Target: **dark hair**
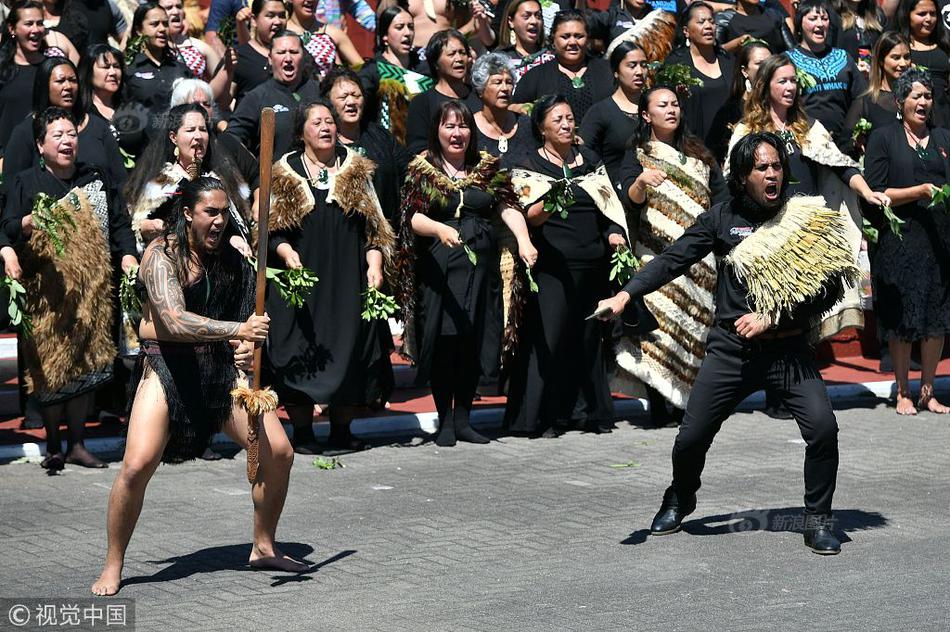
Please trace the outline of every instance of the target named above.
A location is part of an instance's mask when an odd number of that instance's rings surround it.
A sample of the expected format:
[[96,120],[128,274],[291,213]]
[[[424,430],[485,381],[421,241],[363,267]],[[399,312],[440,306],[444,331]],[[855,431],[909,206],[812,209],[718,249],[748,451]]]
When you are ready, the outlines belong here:
[[871,0],[857,0],[857,5],[853,10],[850,2],[847,0],[831,0],[831,5],[841,18],[842,22],[841,27],[843,31],[853,28],[858,17],[864,20],[864,30],[881,33],[883,29],[879,16],[878,2]]
[[[533,2],[541,8],[540,4],[540,0],[511,0],[507,4],[501,17],[497,42],[498,49],[506,48],[511,45],[511,36],[513,31],[508,23],[516,14],[521,5],[527,2]],[[536,43],[540,50],[544,45],[545,39],[545,30],[542,18],[539,28],[540,40]]]
[[170,108],[164,118],[164,125],[138,158],[134,169],[130,174],[123,191],[124,198],[130,205],[134,205],[143,193],[147,185],[159,175],[165,167],[166,163],[175,162],[174,145],[169,137],[169,133],[176,131],[181,127],[186,116],[192,113],[199,113],[205,121],[208,131],[209,139],[207,151],[202,160],[202,171],[212,170],[222,182],[230,200],[234,202],[243,218],[247,216],[247,202],[242,195],[241,188],[246,185],[241,178],[240,172],[226,153],[218,148],[214,130],[204,107],[194,103],[187,103]]
[[51,78],[54,70],[61,66],[66,66],[73,70],[77,79],[77,89],[74,104],[71,110],[74,120],[82,121],[86,112],[81,96],[82,86],[79,82],[79,75],[77,69],[71,61],[63,57],[48,57],[41,62],[34,77],[32,101],[34,116],[51,106],[49,96]]
[[[202,195],[216,191],[224,192],[227,199],[231,201],[226,185],[219,179],[209,176],[201,176],[190,181],[185,181],[179,185],[177,202],[174,206],[171,216],[165,224],[162,247],[164,255],[176,263],[176,277],[183,290],[189,283],[189,269],[193,259],[193,249],[189,239],[189,223],[184,214],[184,209],[194,210]],[[231,303],[240,301],[242,297],[234,296],[241,293],[240,280],[243,273],[238,252],[229,245],[227,239],[222,239],[215,253],[204,253],[202,261],[211,291],[210,304],[215,305],[224,300]]]
[[[43,14],[45,10],[43,3],[37,0],[20,0],[12,5],[6,18],[3,23],[3,30],[0,36],[0,73],[5,73],[16,69],[14,59],[17,48],[16,38],[13,34],[16,24],[21,19],[20,12],[27,10],[38,10]],[[42,49],[47,48],[44,40]]]
[[[833,12],[832,8],[827,0],[801,0],[796,9],[793,17],[794,25],[794,31],[799,42],[803,39],[802,23],[805,16],[813,11],[824,12],[830,17]],[[831,48],[830,36],[830,32],[828,32],[827,46]]]
[[299,104],[295,112],[294,117],[293,139],[292,146],[292,150],[303,150],[304,147],[303,134],[305,124],[311,110],[317,107],[324,107],[329,111],[336,125],[339,126],[339,116],[332,104],[324,98],[316,98]]
[[426,157],[429,162],[441,168],[445,165],[439,139],[439,129],[442,123],[452,114],[458,115],[469,128],[471,133],[468,146],[465,152],[465,166],[470,168],[476,165],[479,159],[476,136],[476,126],[472,112],[464,103],[456,99],[452,99],[439,105],[432,117],[428,135],[428,143]]
[[442,30],[436,33],[432,36],[425,49],[425,57],[430,69],[430,74],[434,80],[439,80],[438,62],[442,55],[444,49],[450,39],[454,39],[459,41],[463,44],[466,54],[470,55],[471,49],[468,41],[462,33],[455,28]]
[[281,0],[253,0],[251,5],[251,9],[252,15],[257,16],[262,12],[266,4],[270,2],[277,2],[284,6],[286,12],[286,4]]
[[882,83],[886,80],[884,69],[884,63],[888,55],[897,47],[903,45],[910,51],[910,44],[904,36],[894,31],[885,31],[878,39],[874,45],[871,60],[868,85],[868,89],[864,94],[869,95],[872,101],[876,102],[880,96]]
[[[915,67],[911,67],[904,71],[894,84],[893,89],[894,98],[897,104],[899,116],[903,116],[902,110],[904,101],[910,93],[914,83],[920,83],[933,94],[934,90],[934,86],[932,78],[929,72]],[[932,103],[931,109],[928,115],[928,124],[932,123],[934,112]]]
[[377,16],[377,23],[375,35],[374,53],[383,53],[386,47],[382,39],[388,35],[388,30],[396,16],[403,12],[408,13],[412,18],[412,14],[404,7],[397,4],[388,7]]
[[[543,140],[542,131],[544,120],[549,112],[556,107],[563,104],[570,105],[569,101],[562,94],[548,94],[542,96],[535,101],[531,114],[532,131],[536,141],[542,144]],[[571,106],[572,112],[574,108]]]
[[[681,111],[679,123],[674,133],[672,146],[685,155],[701,161],[712,167],[717,166],[716,160],[700,139],[692,135],[686,128],[684,112],[682,105],[680,105]],[[648,143],[652,142],[652,125],[644,120],[643,116],[648,110],[648,106],[652,95],[661,90],[670,91],[679,101],[679,96],[674,88],[666,85],[657,85],[646,90],[642,93],[639,104],[640,123],[632,139],[632,143],[636,147],[646,148]]]
[[[686,45],[686,36],[683,31],[687,26],[695,11],[701,8],[708,9],[715,19],[716,12],[714,8],[705,1],[697,0],[688,5],[685,10],[678,15],[674,46],[676,48],[681,47]],[[713,47],[718,49],[718,43],[714,41]]]
[[641,45],[633,41],[627,40],[617,45],[612,52],[609,58],[609,62],[612,72],[617,73],[621,63],[627,54],[635,50],[639,50],[645,54],[645,52]]
[[51,106],[46,108],[41,112],[34,116],[32,123],[34,142],[41,143],[45,137],[48,126],[57,121],[64,119],[70,122],[78,128],[78,123],[72,114],[66,109],[54,106]]
[[358,75],[351,69],[341,66],[334,66],[325,76],[321,81],[319,85],[321,98],[328,100],[330,92],[336,83],[340,81],[348,81],[357,85],[365,98],[365,90]]
[[771,55],[772,51],[766,42],[759,40],[754,40],[741,46],[739,53],[735,60],[734,72],[731,84],[730,97],[741,105],[747,91],[745,85],[746,78],[741,71],[748,65],[752,52],[757,49],[763,49],[768,51]]
[[780,197],[784,198],[789,183],[790,175],[787,152],[783,143],[778,136],[770,132],[755,132],[745,136],[739,140],[733,148],[729,156],[729,167],[730,171],[727,180],[728,188],[733,197],[738,198],[745,195],[745,183],[755,166],[755,152],[762,143],[766,143],[774,148],[778,154],[783,173]]
[[270,41],[269,49],[273,47],[273,43],[278,39],[288,37],[292,37],[297,39],[301,46],[302,49],[303,43],[302,36],[298,33],[294,31],[284,28],[273,35]]
[[[910,15],[916,7],[922,0],[901,0],[896,12],[896,30],[902,34],[909,43],[911,40]],[[934,5],[936,12],[935,28],[932,37],[934,43],[944,52],[950,54],[950,39],[946,30],[941,13],[940,3],[935,0],[931,0]]]
[[121,103],[121,99],[123,92],[123,81],[125,69],[124,55],[118,50],[106,43],[99,43],[90,46],[81,60],[78,71],[79,87],[79,100],[84,112],[92,111],[94,94],[93,75],[96,62],[111,56],[119,66],[119,89],[114,96],[113,107],[117,108]]
[[[140,5],[134,10],[131,26],[129,30],[129,41],[141,34],[141,30],[147,13],[155,9],[160,9],[167,14],[167,11],[155,0],[150,0]],[[172,49],[167,43],[163,54],[166,59],[175,59],[175,54]]]

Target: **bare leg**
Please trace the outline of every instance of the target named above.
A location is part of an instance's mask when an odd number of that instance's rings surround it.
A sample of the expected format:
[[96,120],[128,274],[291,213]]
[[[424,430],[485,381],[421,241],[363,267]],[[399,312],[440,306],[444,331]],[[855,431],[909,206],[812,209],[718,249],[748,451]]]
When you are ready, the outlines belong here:
[[92,407],[94,397],[94,393],[86,393],[65,402],[65,411],[68,428],[68,445],[66,462],[92,468],[106,468],[108,465],[88,451],[84,445],[84,437],[85,423],[89,416],[89,412]]
[[917,410],[911,397],[908,377],[912,343],[893,337],[888,342],[891,354],[897,387],[897,403],[896,407],[898,415],[917,415]]
[[169,437],[168,410],[163,390],[157,376],[153,373],[140,383],[131,412],[125,454],[121,469],[114,482],[110,495],[107,520],[108,548],[103,570],[99,578],[92,586],[92,592],[97,595],[113,595],[119,590],[125,553],[141,510],[147,484],[158,466]]
[[[251,566],[297,572],[307,570],[308,566],[282,553],[276,545],[275,534],[286,496],[290,472],[294,457],[294,451],[275,412],[264,414],[259,433],[260,447],[259,451],[260,463],[257,480],[252,486],[251,492],[254,508],[254,523],[253,544],[249,560]],[[223,429],[229,437],[246,450],[247,444],[248,415],[241,407],[235,406],[232,411],[232,417]]]
[[935,398],[933,391],[933,384],[937,367],[943,351],[944,343],[944,337],[934,337],[921,340],[921,357],[922,369],[920,398],[917,405],[933,413],[942,414],[950,413],[950,409]]

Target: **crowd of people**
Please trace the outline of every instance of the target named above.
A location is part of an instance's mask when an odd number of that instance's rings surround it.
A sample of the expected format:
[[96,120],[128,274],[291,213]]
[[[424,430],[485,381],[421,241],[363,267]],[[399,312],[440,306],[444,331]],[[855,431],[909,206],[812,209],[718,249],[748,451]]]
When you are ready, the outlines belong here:
[[[934,376],[950,326],[950,219],[937,192],[950,183],[949,9],[935,0],[827,0],[646,3],[642,0],[615,0],[597,11],[585,2],[522,0],[417,3],[314,0],[212,1],[206,21],[196,2],[111,0],[17,0],[6,7],[0,46],[0,250],[8,282],[22,284],[21,315],[33,329],[18,340],[27,410],[39,410],[48,438],[44,467],[56,471],[67,463],[104,467],[83,445],[83,424],[95,407],[116,409],[131,374],[131,398],[160,383],[168,400],[168,446],[146,450],[148,463],[214,456],[207,441],[229,418],[230,400],[217,401],[189,381],[233,379],[222,367],[245,341],[264,343],[264,381],[276,390],[294,428],[289,442],[299,454],[364,449],[348,427],[360,408],[384,408],[394,387],[391,353],[398,350],[416,365],[417,382],[431,387],[439,420],[437,445],[489,441],[470,426],[472,403],[481,394],[506,393],[505,432],[550,438],[573,429],[608,433],[615,419],[611,391],[646,396],[654,424],[680,423],[723,312],[716,292],[724,255],[710,240],[671,277],[635,295],[623,320],[609,324],[590,316],[623,288],[637,262],[651,261],[696,231],[711,208],[735,198],[730,156],[749,134],[778,139],[784,164],[783,195],[818,198],[838,215],[852,260],[867,250],[876,328],[894,363],[897,413],[950,412],[933,394]],[[276,126],[267,266],[309,272],[319,279],[296,305],[270,282],[266,321],[254,321],[244,287],[257,234],[261,109],[274,109]],[[200,236],[229,257],[193,256],[198,270],[179,274],[175,297],[142,321],[122,307],[123,280],[161,243],[167,256],[188,267],[183,244],[198,202],[209,222]],[[805,325],[813,342],[866,323],[860,283],[853,283]],[[345,11],[375,35],[374,50],[361,52],[346,33]],[[176,330],[171,321],[205,330],[185,352],[160,336]],[[800,416],[776,388],[768,388],[767,406],[772,416]],[[920,343],[921,387],[915,398],[908,378],[913,344]],[[326,412],[331,422],[328,446],[316,444],[312,416]],[[208,361],[176,378],[170,368],[188,352]],[[198,326],[191,305],[236,327]],[[390,320],[369,303],[392,294],[399,308]],[[151,302],[158,280],[138,278]],[[68,425],[67,448],[60,445],[60,423]]]

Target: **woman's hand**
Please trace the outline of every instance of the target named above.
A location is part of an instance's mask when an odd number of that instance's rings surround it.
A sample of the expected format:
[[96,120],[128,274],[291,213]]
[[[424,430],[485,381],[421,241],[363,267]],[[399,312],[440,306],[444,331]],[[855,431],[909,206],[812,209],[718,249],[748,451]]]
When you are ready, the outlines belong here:
[[164,231],[165,227],[164,221],[160,219],[146,219],[141,222],[140,227],[140,232],[144,242],[148,242],[157,237]]
[[238,339],[255,343],[264,342],[268,333],[270,319],[266,312],[263,316],[251,315],[246,322],[241,324],[238,333]]
[[924,183],[917,186],[918,192],[918,199],[923,200],[929,200],[932,198],[933,190],[941,188],[931,183]]
[[33,220],[32,213],[31,213],[24,216],[21,221],[21,231],[24,237],[27,238],[31,237],[35,225]]
[[441,224],[436,230],[436,235],[443,245],[452,248],[462,245],[459,233],[457,230],[445,224]]
[[18,257],[12,247],[6,246],[0,249],[0,256],[2,256],[4,265],[4,271],[7,276],[16,280],[20,280],[22,273],[22,269],[19,263]]
[[518,248],[519,256],[528,268],[533,268],[537,261],[538,257],[538,251],[531,241],[529,239],[518,243]]
[[377,265],[370,265],[367,270],[367,280],[368,286],[378,290],[382,285],[384,279],[381,266]]
[[607,321],[617,317],[623,312],[630,299],[630,295],[626,291],[622,291],[612,297],[602,300],[598,304],[595,313],[603,312],[597,318],[601,320]]
[[237,369],[246,372],[253,368],[254,345],[248,342],[239,340],[228,341],[234,350],[234,362]]
[[613,233],[608,236],[608,242],[610,246],[614,249],[621,247],[627,247],[627,243],[625,239],[621,234],[617,233]]
[[872,191],[868,191],[863,197],[866,202],[876,207],[879,206],[890,206],[891,200],[888,196],[883,193],[880,193]]
[[135,256],[129,255],[124,255],[121,260],[121,268],[124,274],[128,274],[130,270],[134,267],[138,266],[138,261]]
[[233,235],[229,240],[229,244],[239,253],[246,258],[252,256],[252,252],[250,247],[246,240],[241,235]]
[[303,267],[299,255],[289,243],[284,243],[277,247],[277,254],[283,260],[284,264],[287,269],[299,269]]
[[641,188],[648,186],[655,188],[667,179],[666,173],[660,170],[654,169],[645,169],[636,179],[635,184],[639,184]]

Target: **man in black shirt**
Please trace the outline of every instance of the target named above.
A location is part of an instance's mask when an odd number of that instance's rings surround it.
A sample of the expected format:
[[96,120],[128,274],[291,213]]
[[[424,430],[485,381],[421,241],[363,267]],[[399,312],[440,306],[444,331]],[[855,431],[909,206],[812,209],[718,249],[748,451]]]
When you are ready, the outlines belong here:
[[[808,198],[815,206],[804,207],[786,200],[787,155],[779,137],[768,133],[756,133],[741,139],[730,156],[729,186],[733,199],[717,204],[702,215],[680,238],[638,272],[615,297],[602,301],[597,310],[609,318],[620,314],[632,298],[654,292],[713,251],[718,259],[715,324],[708,334],[707,353],[694,384],[672,454],[673,481],[651,526],[651,534],[662,535],[679,531],[683,518],[694,510],[706,453],[722,424],[746,396],[762,388],[774,392],[794,415],[805,441],[805,545],[818,554],[837,554],[841,546],[832,529],[831,510],[838,463],[837,424],[822,377],[816,368],[807,335],[813,321],[839,298],[844,280],[854,278],[840,219],[817,198]],[[755,267],[765,259],[788,278],[777,279]],[[822,236],[803,254],[792,245],[812,234]],[[810,222],[827,221],[821,229]]]
[[286,30],[275,35],[271,42],[269,60],[272,70],[272,78],[247,93],[231,116],[226,132],[233,135],[253,154],[259,153],[259,127],[261,109],[271,107],[275,112],[275,135],[274,156],[278,157],[289,151],[293,141],[294,114],[299,103],[311,101],[319,96],[318,84],[306,77],[304,66],[304,50],[299,34]]

